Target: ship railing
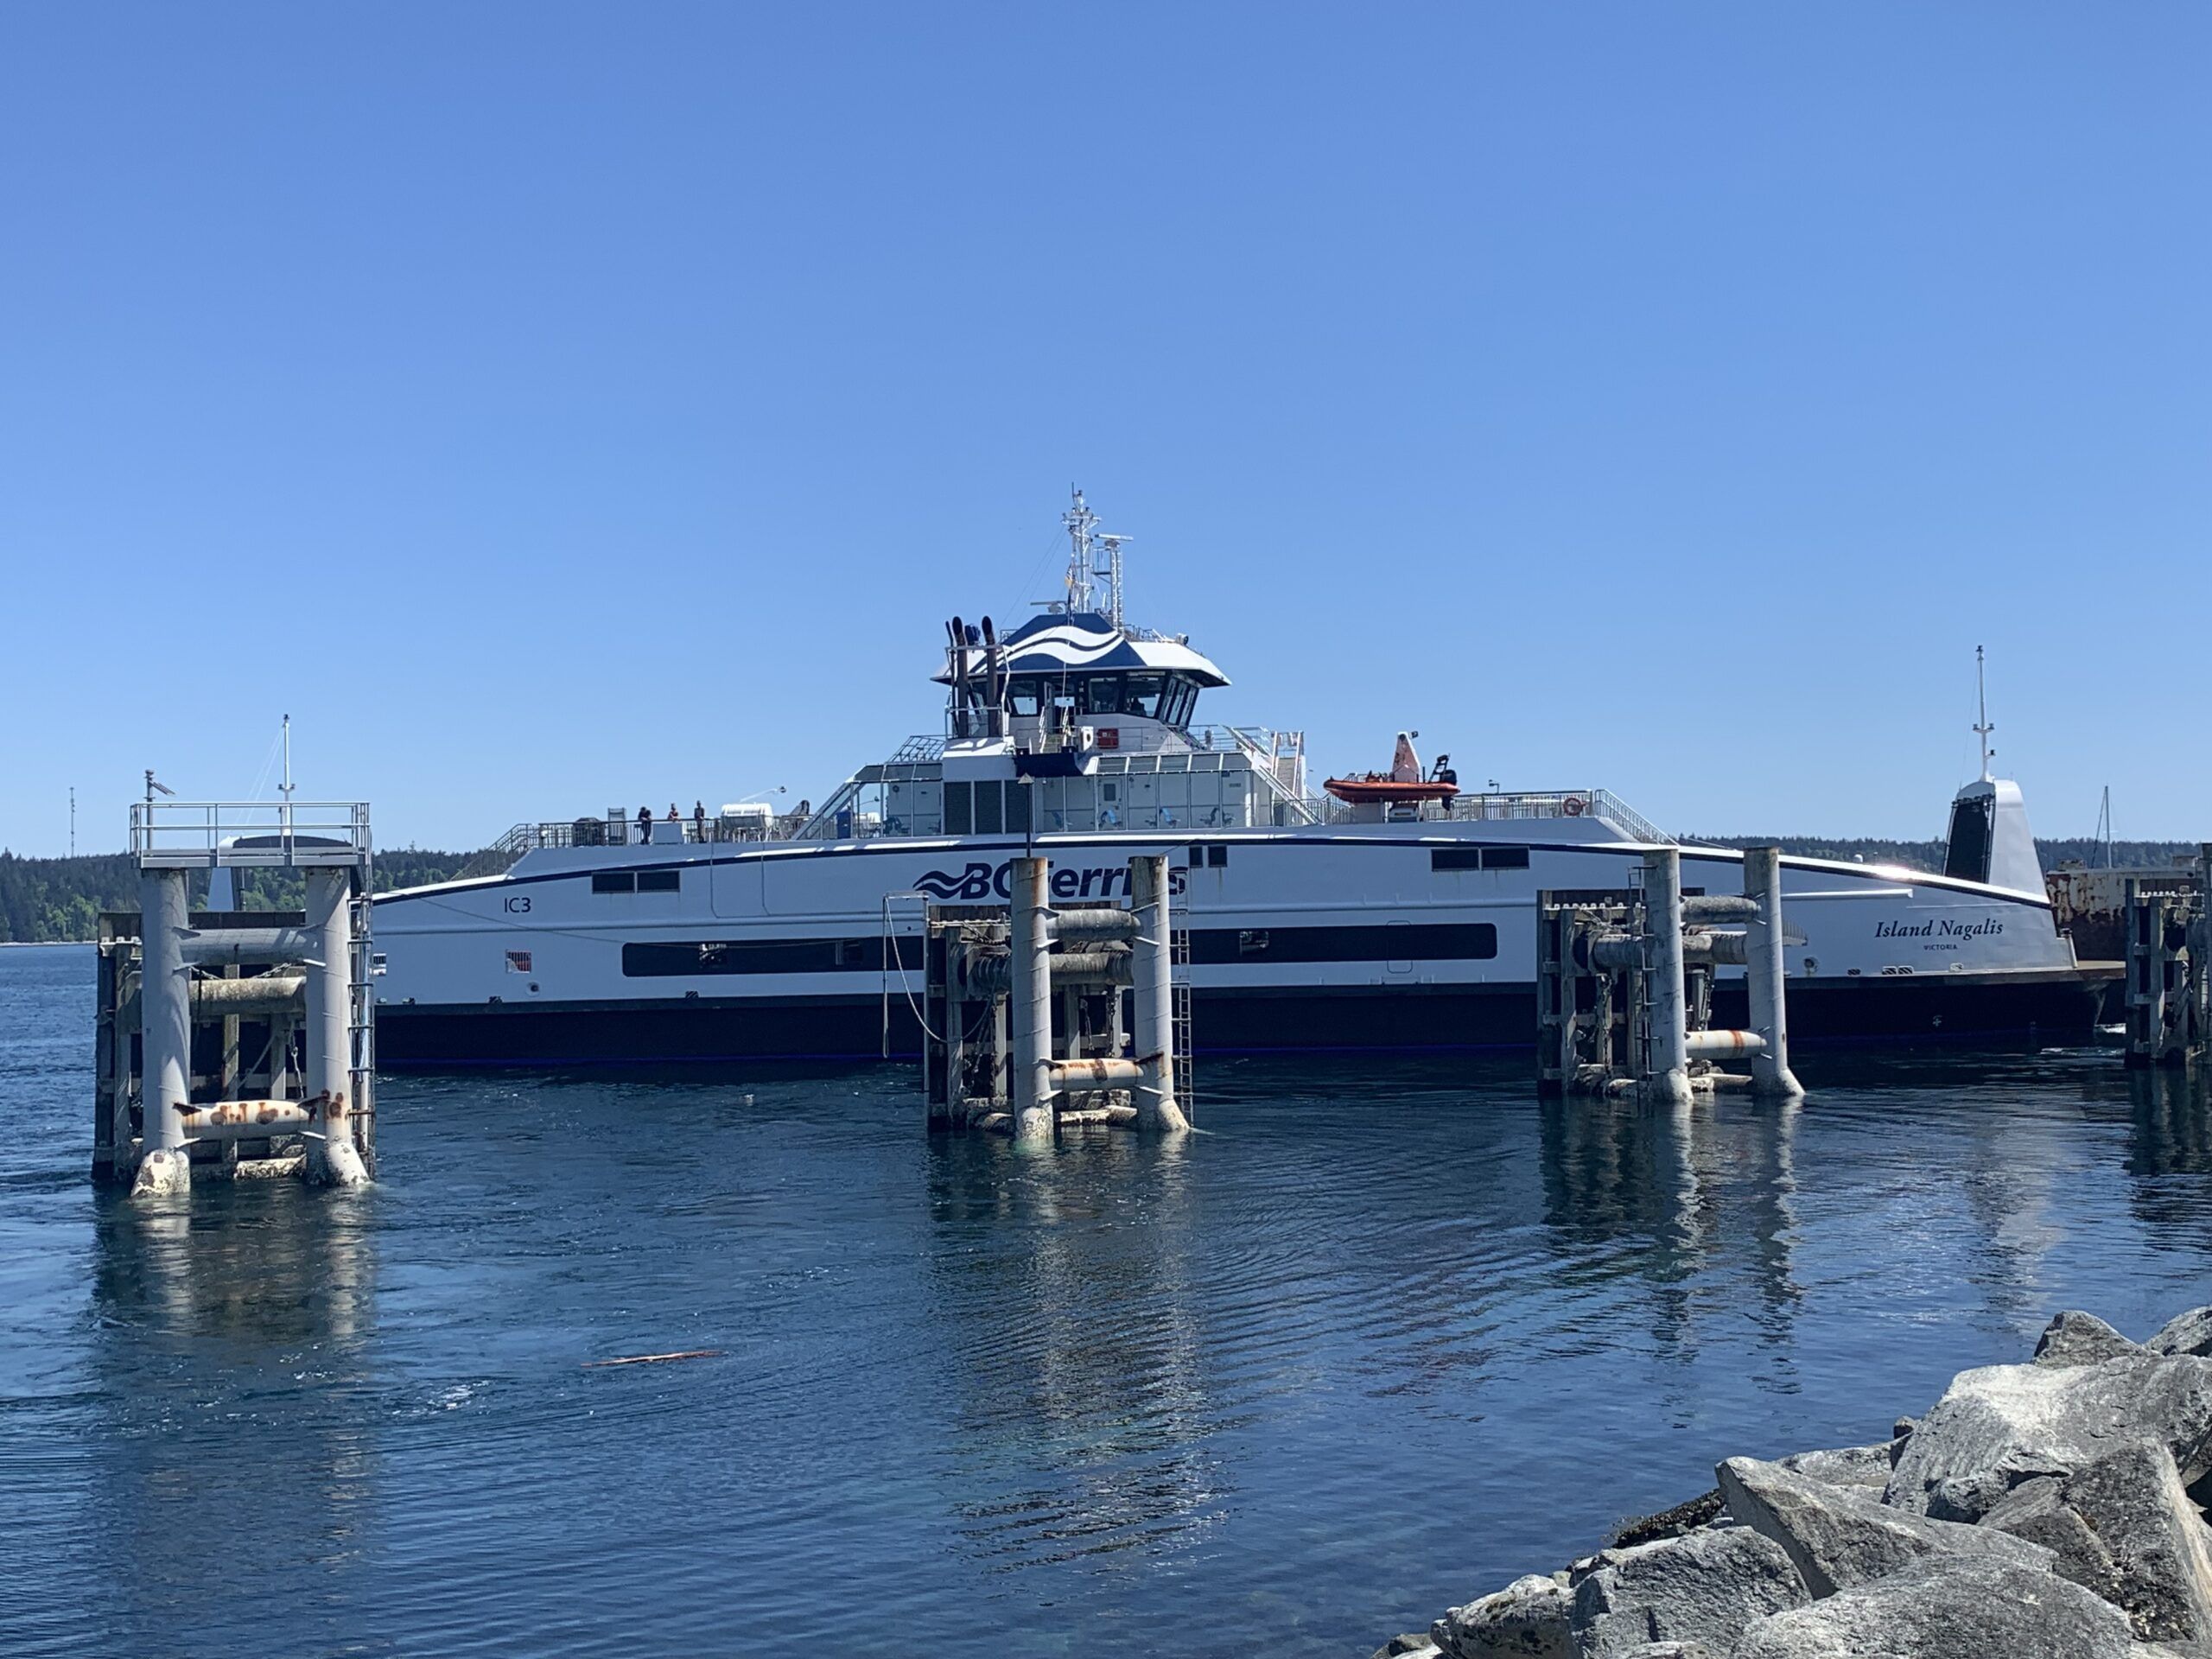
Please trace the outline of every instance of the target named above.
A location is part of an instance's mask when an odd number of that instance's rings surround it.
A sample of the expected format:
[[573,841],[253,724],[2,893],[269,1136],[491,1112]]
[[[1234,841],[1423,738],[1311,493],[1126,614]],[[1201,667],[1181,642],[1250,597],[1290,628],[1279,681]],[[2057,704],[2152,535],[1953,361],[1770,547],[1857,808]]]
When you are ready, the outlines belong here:
[[[1503,821],[1547,820],[1590,817],[1606,823],[1633,841],[1672,845],[1675,841],[1607,790],[1590,788],[1541,791],[1492,791],[1462,795],[1449,803],[1424,804],[1414,817],[1426,821]],[[1359,809],[1328,796],[1308,801],[1319,815],[1318,822],[1332,824],[1372,821],[1372,808]]]
[[171,798],[134,803],[130,810],[130,851],[144,867],[187,868],[213,865],[287,867],[353,865],[372,852],[368,804],[362,803],[297,802],[252,803],[186,802]]
[[538,849],[759,842],[789,839],[803,821],[795,814],[764,818],[732,819],[715,817],[657,817],[645,824],[623,816],[584,816],[572,820],[518,823],[486,848],[471,865],[480,861],[502,869],[524,854]]
[[943,734],[920,734],[908,737],[891,756],[888,765],[921,764],[941,760],[950,739]]
[[1182,734],[1197,750],[1241,753],[1247,757],[1269,797],[1270,816],[1283,824],[1315,824],[1326,821],[1324,804],[1304,794],[1305,741],[1304,732],[1280,731],[1264,727],[1208,724],[1188,728]]

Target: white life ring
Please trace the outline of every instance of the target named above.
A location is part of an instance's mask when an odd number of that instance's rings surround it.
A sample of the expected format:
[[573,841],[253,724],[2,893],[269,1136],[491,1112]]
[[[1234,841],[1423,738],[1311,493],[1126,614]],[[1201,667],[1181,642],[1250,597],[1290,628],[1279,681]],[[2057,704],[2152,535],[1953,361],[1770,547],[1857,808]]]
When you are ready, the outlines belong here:
[[1563,803],[1563,811],[1567,817],[1579,817],[1585,811],[1585,804],[1580,798],[1570,796],[1566,798]]

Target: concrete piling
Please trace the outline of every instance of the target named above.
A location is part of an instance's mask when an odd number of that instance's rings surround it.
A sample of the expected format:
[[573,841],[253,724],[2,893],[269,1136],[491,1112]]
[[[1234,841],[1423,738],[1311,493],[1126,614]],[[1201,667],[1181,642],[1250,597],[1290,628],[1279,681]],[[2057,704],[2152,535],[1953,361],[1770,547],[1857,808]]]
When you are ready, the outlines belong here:
[[1049,1141],[1052,1135],[1052,1014],[1050,861],[1029,856],[1013,861],[1011,910],[1011,1025],[1015,1141],[1027,1145]]
[[[365,982],[368,940],[357,935],[356,912],[365,917],[371,855],[365,806],[306,807],[148,802],[132,812],[132,849],[140,868],[140,911],[100,917],[94,1147],[94,1176],[130,1181],[134,1197],[189,1193],[194,1171],[251,1179],[304,1172],[318,1182],[355,1186],[368,1180],[373,1160],[372,1002]],[[191,914],[187,884],[190,871],[256,865],[301,871],[308,902],[304,913],[241,913],[228,897],[222,910]],[[304,1064],[295,1066],[292,1046],[304,1031]]]
[[1650,1013],[1645,1027],[1645,1088],[1652,1098],[1665,1104],[1689,1104],[1693,1097],[1688,1076],[1682,901],[1680,887],[1680,855],[1676,848],[1664,847],[1648,850],[1643,858],[1643,962]]
[[1787,1042],[1785,948],[1779,848],[1769,846],[1749,849],[1744,854],[1744,895],[1756,907],[1745,929],[1745,956],[1749,1025],[1764,1046],[1748,1061],[1756,1091],[1777,1098],[1797,1098],[1804,1092],[1789,1067]]
[[1191,1127],[1182,1096],[1174,976],[1173,878],[1166,855],[1145,854],[1129,861],[1129,907],[1092,905],[1057,910],[1050,901],[1051,861],[1036,855],[1012,860],[1005,908],[947,903],[930,906],[925,926],[925,1091],[931,1126],[1006,1128],[1020,1145],[1047,1145],[1060,1125],[1127,1125],[1172,1134]]
[[[1679,849],[1665,845],[1647,849],[1633,874],[1637,884],[1613,893],[1538,894],[1538,1090],[1545,1094],[1636,1094],[1647,1103],[1680,1108],[1717,1089],[1745,1089],[1774,1098],[1796,1099],[1803,1093],[1788,1062],[1779,849],[1758,847],[1745,853],[1743,896],[1682,893]],[[1715,970],[1730,966],[1745,969],[1750,1029],[1716,1029],[1707,1027]],[[1749,1072],[1723,1073],[1715,1061],[1745,1060]]]
[[1180,1132],[1190,1127],[1178,1100],[1173,1032],[1173,995],[1170,935],[1171,880],[1167,858],[1155,855],[1130,860],[1130,890],[1136,929],[1132,964],[1135,1014],[1133,1039],[1143,1073],[1137,1084],[1135,1103],[1141,1127],[1155,1131]]
[[183,944],[188,925],[186,878],[181,870],[157,868],[142,871],[143,964],[140,995],[142,1028],[142,1150],[133,1188],[135,1197],[189,1192],[190,1174],[182,1114],[190,1103],[192,1009]]

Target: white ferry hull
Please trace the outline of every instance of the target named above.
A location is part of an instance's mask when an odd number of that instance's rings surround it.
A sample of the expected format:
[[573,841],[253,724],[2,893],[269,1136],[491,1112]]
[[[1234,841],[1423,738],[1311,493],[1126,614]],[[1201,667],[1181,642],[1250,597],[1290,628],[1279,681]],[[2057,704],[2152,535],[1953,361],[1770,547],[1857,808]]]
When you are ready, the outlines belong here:
[[[376,902],[379,1062],[386,1066],[531,1065],[749,1058],[813,1059],[918,1054],[922,894],[952,902],[994,902],[1018,839],[876,839],[839,842],[663,845],[536,851],[504,877],[382,896]],[[1201,1051],[1430,1050],[1527,1046],[1534,1041],[1536,892],[1625,887],[1643,849],[1589,819],[1529,825],[1529,839],[1505,841],[1496,821],[1224,832],[1170,841],[1158,835],[1040,836],[1063,899],[1112,896],[1133,852],[1175,855],[1183,921],[1191,931],[1196,1045]],[[1785,914],[1806,942],[1789,951],[1791,1033],[1801,1040],[2038,1032],[2051,1039],[2088,1034],[2096,999],[2041,895],[1866,866],[1785,859]],[[1685,849],[1684,885],[1719,893],[1740,891],[1740,860],[1724,849]],[[1735,1020],[1741,982],[1725,978],[1716,988],[1717,1017]],[[622,873],[651,873],[652,891],[594,891]],[[1468,849],[1494,849],[1500,868],[1463,868]]]

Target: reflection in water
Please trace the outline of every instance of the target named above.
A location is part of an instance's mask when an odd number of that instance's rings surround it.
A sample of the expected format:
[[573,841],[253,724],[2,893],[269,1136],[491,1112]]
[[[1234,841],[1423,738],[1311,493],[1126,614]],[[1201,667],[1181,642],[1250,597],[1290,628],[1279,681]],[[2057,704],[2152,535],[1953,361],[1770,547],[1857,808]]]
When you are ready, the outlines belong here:
[[[961,1446],[974,1471],[1001,1490],[989,1499],[958,1504],[962,1535],[979,1554],[1007,1565],[1056,1561],[1191,1539],[1218,1498],[1219,1470],[1203,1451],[1212,1421],[1185,1257],[1194,1245],[1186,1141],[1158,1141],[1102,1132],[1071,1137],[1055,1152],[1032,1154],[995,1137],[946,1137],[933,1143],[929,1179],[931,1211],[943,1246],[931,1255],[946,1305],[959,1310],[947,1357],[957,1386]],[[1020,1244],[976,1261],[961,1248],[978,1222]]]
[[[180,1212],[140,1215],[84,1185],[90,957],[0,951],[0,1654],[766,1652],[850,1641],[856,1615],[935,1659],[1061,1654],[1336,1659],[1518,1573],[1555,1568],[1624,1514],[1660,1508],[1707,1485],[1715,1458],[1869,1440],[1966,1365],[2022,1358],[2051,1308],[2079,1305],[2139,1332],[2204,1296],[2212,1238],[2212,1144],[2202,1086],[2164,1073],[2126,1078],[2111,1053],[1879,1058],[1821,1050],[1802,1111],[1730,1096],[1679,1116],[1532,1097],[1526,1060],[1208,1062],[1202,1135],[1174,1148],[1102,1134],[1028,1158],[995,1141],[925,1137],[908,1074],[391,1079],[380,1100],[385,1184],[360,1198],[206,1182]],[[594,1357],[695,1348],[722,1351],[697,1363],[585,1370]]]
[[[1801,1295],[1791,1273],[1796,1182],[1794,1146],[1802,1106],[1730,1096],[1683,1108],[1648,1108],[1629,1102],[1577,1097],[1544,1102],[1541,1126],[1545,1212],[1548,1224],[1584,1249],[1602,1248],[1605,1272],[1635,1272],[1649,1279],[1651,1335],[1662,1349],[1690,1359],[1698,1351],[1700,1313],[1731,1324],[1748,1315],[1766,1345],[1786,1344]],[[1736,1294],[1738,1283],[1749,1286],[1748,1300]]]
[[2132,1174],[2146,1177],[2212,1173],[2212,1068],[2150,1069],[2126,1072],[2133,1127],[2129,1170]]
[[99,1334],[90,1357],[105,1419],[92,1441],[105,1517],[94,1534],[114,1628],[140,1632],[154,1650],[181,1640],[178,1613],[243,1562],[298,1561],[321,1589],[283,1613],[289,1634],[306,1647],[363,1637],[358,1618],[374,1600],[369,1586],[348,1586],[377,1491],[372,1424],[353,1403],[365,1390],[373,1323],[374,1241],[366,1226],[376,1196],[318,1193],[290,1182],[238,1185],[203,1180],[188,1203],[153,1210],[104,1192],[94,1214],[93,1305]]

